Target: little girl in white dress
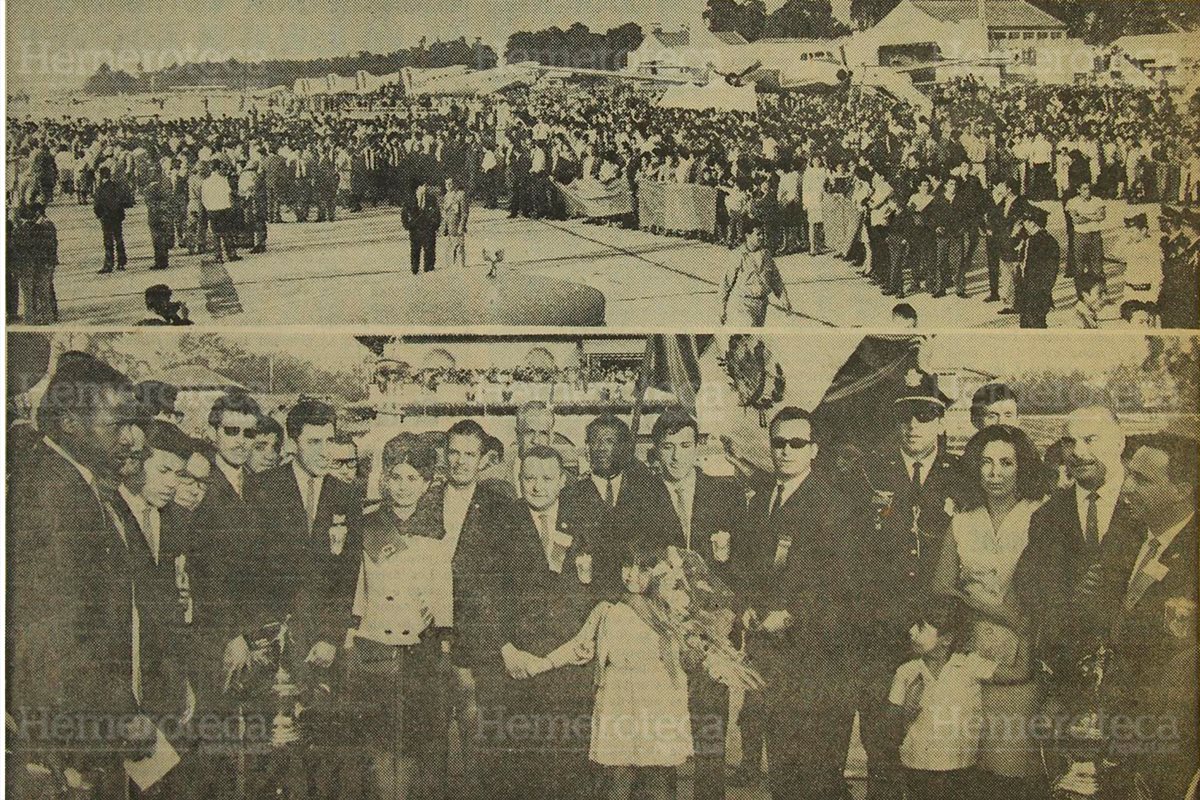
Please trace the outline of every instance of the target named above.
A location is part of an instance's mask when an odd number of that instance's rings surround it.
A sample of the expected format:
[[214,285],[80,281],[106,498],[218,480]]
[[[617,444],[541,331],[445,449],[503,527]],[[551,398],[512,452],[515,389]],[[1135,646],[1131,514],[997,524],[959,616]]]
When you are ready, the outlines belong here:
[[567,665],[596,662],[596,688],[589,758],[608,773],[608,800],[626,800],[639,775],[650,799],[666,800],[671,792],[670,772],[693,755],[693,742],[688,703],[687,678],[681,663],[681,650],[677,639],[659,617],[665,604],[658,592],[658,580],[665,572],[666,551],[647,547],[631,547],[623,560],[622,577],[627,590],[620,601],[598,603],[577,635],[544,658],[533,658],[532,675]]

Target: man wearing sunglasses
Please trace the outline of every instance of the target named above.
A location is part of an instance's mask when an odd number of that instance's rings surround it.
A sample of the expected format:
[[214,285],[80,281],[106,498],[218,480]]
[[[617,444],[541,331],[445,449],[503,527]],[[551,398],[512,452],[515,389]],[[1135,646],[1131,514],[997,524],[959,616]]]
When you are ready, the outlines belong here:
[[747,632],[747,649],[768,683],[762,695],[749,694],[741,718],[743,729],[757,720],[765,735],[771,796],[779,800],[797,797],[842,798],[846,790],[843,772],[855,710],[848,632],[854,608],[859,607],[854,530],[867,504],[842,493],[825,468],[813,464],[819,451],[809,411],[785,406],[772,420],[769,431],[775,481],[759,487],[748,497],[745,529],[733,542],[741,544],[734,556],[734,567],[741,575],[736,590],[746,609],[741,618]]
[[908,652],[909,609],[926,588],[950,521],[950,499],[957,479],[957,458],[944,451],[944,413],[953,401],[939,390],[936,376],[912,368],[893,403],[894,427],[892,438],[866,462],[865,472],[872,495],[873,509],[859,533],[865,571],[861,579],[862,603],[876,612],[858,633],[858,654],[864,678],[863,694],[860,699],[861,731],[870,773],[868,794],[872,797],[899,798],[900,790],[897,754],[887,722],[887,692],[891,678]]

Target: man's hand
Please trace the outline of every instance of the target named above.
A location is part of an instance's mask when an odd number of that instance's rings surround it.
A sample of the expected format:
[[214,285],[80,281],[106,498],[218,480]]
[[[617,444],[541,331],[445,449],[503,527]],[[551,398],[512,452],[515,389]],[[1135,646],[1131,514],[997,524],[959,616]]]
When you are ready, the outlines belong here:
[[510,643],[506,643],[501,649],[501,653],[506,671],[513,678],[518,680],[529,677],[529,661],[528,654],[518,649]]
[[777,634],[782,632],[792,625],[792,615],[786,610],[771,611],[762,622],[761,626],[764,631],[771,634]]
[[306,662],[320,668],[328,668],[332,663],[336,655],[336,647],[326,642],[317,642],[311,648],[306,658]]

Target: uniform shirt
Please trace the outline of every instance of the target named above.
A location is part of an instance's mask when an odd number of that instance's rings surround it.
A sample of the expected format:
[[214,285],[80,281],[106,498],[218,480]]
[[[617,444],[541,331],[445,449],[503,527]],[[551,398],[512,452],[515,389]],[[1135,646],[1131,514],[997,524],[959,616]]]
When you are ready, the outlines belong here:
[[[1107,470],[1105,483],[1097,489],[1097,516],[1099,541],[1103,541],[1115,512],[1125,475],[1124,467],[1119,463],[1115,465],[1106,465]],[[1075,492],[1080,531],[1086,533],[1086,527],[1089,490],[1076,484]]]
[[909,769],[940,772],[974,767],[978,759],[982,725],[981,683],[991,679],[998,665],[978,655],[957,653],[952,655],[935,678],[923,659],[917,658],[905,663],[897,670],[889,695],[889,703],[903,708],[907,694],[921,682],[920,711],[904,737],[899,753],[903,766]]
[[1123,255],[1126,262],[1125,279],[1126,285],[1124,300],[1140,300],[1148,302],[1157,302],[1162,282],[1162,252],[1160,244],[1151,236],[1134,243],[1126,244]]

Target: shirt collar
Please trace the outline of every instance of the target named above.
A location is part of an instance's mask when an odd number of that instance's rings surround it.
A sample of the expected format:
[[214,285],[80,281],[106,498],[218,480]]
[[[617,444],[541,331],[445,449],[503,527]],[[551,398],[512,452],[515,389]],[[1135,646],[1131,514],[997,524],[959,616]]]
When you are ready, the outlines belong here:
[[782,481],[777,475],[775,489],[772,490],[772,504],[774,504],[774,496],[779,487],[782,487],[781,505],[788,500],[811,473],[811,466],[801,473]]
[[[142,528],[146,517],[147,511],[154,509],[143,497],[131,491],[125,484],[121,484],[118,488],[118,493],[132,512],[139,527]],[[142,530],[143,534],[149,535],[152,531]]]
[[1104,483],[1094,490],[1090,490],[1076,483],[1076,495],[1077,503],[1083,505],[1087,503],[1087,497],[1091,491],[1095,491],[1099,496],[1099,500],[1107,504],[1115,504],[1119,497],[1125,476],[1125,468],[1119,461],[1112,465],[1106,465],[1106,478]]
[[214,456],[213,461],[236,491],[240,496],[244,483],[244,474],[241,468],[233,466],[224,460],[219,453]]
[[1160,554],[1166,551],[1170,546],[1178,535],[1195,517],[1195,512],[1192,512],[1179,523],[1156,536],[1150,536],[1149,538],[1158,540],[1160,544],[1158,552]]
[[925,456],[918,458],[913,457],[901,448],[901,455],[905,466],[906,472],[910,480],[912,476],[914,464],[919,461],[922,466],[921,482],[923,484],[928,476],[932,466],[937,460],[939,456],[939,448],[936,446]]

